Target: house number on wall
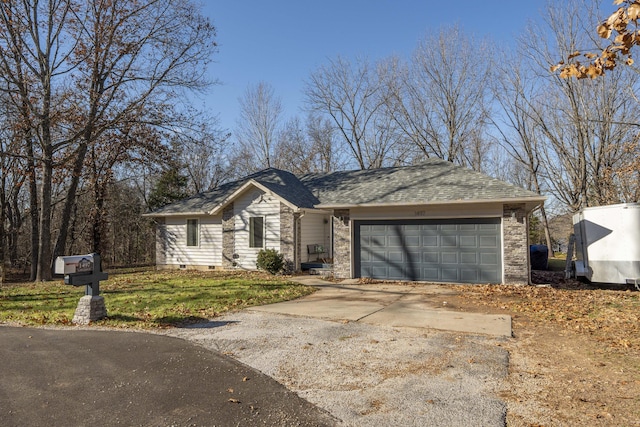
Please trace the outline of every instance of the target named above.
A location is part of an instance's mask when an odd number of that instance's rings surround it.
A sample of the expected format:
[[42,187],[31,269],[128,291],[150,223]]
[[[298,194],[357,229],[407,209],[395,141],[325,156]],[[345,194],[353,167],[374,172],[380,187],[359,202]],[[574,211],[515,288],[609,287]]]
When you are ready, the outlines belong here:
[[415,211],[415,216],[424,216],[426,215],[426,211],[422,210],[418,210],[420,211]]

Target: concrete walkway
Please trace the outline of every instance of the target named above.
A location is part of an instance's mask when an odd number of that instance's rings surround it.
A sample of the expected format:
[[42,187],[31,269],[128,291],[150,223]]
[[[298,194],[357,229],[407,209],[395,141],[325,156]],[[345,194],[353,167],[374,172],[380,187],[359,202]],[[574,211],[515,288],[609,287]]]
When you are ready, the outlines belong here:
[[404,327],[430,328],[442,330],[499,336],[512,336],[511,317],[503,314],[498,315],[452,311],[435,307],[429,300],[429,294],[448,292],[452,291],[440,287],[422,284],[376,284],[364,285],[352,280],[336,284],[313,276],[299,276],[293,280],[306,285],[317,287],[318,291],[310,295],[296,300],[256,307],[249,310],[326,319],[354,321],[377,325]]

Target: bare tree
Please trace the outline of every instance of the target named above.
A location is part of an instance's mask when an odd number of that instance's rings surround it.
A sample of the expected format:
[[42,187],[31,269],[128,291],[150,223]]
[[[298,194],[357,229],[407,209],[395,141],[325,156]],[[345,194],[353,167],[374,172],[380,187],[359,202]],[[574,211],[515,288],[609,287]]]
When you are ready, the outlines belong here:
[[335,135],[336,131],[330,120],[314,114],[309,114],[307,118],[307,133],[312,145],[313,149],[317,154],[317,168],[318,172],[330,172],[343,169],[346,164],[346,160],[343,154],[338,148]]
[[70,0],[53,0],[42,4],[38,2],[1,2],[0,7],[0,21],[2,29],[0,33],[0,68],[0,73],[4,81],[3,85],[12,96],[12,101],[18,110],[23,112],[23,118],[30,126],[29,139],[32,135],[35,140],[24,140],[28,144],[32,144],[27,153],[36,160],[41,170],[40,183],[38,231],[37,252],[36,280],[50,279],[51,247],[52,192],[54,164],[54,155],[63,143],[57,140],[56,124],[59,118],[65,116],[64,103],[57,101],[66,97],[67,93],[64,86],[56,84],[57,79],[70,73],[72,69],[68,62],[70,52],[64,47],[76,48],[77,44],[75,38],[69,36],[65,30],[74,8]]
[[239,99],[240,107],[240,117],[237,123],[236,138],[238,143],[237,152],[237,157],[254,164],[251,170],[273,167],[273,152],[276,143],[282,112],[281,99],[275,95],[273,87],[265,82],[260,82],[256,85],[247,87],[243,96]]
[[[522,178],[518,184],[539,194],[543,194],[543,174],[542,145],[544,141],[544,137],[535,120],[535,112],[532,104],[537,97],[538,79],[529,72],[529,68],[523,63],[521,55],[514,55],[495,66],[495,76],[492,80],[492,87],[497,104],[501,107],[501,114],[496,115],[502,120],[493,122],[498,133],[501,145],[517,164],[511,178],[513,183],[513,176],[518,176]],[[546,210],[543,204],[539,210],[547,246],[551,248],[551,238]]]
[[297,116],[287,121],[280,132],[275,150],[275,166],[298,175],[309,173],[330,172],[342,167],[345,159],[338,151],[334,136],[335,132],[329,120],[310,114],[304,122]]
[[316,164],[315,153],[312,146],[312,143],[307,137],[304,126],[299,117],[296,116],[285,123],[278,136],[277,143],[274,150],[274,166],[280,169],[287,170],[297,175],[299,175],[315,171]]
[[189,193],[198,193],[210,190],[229,180],[230,176],[225,164],[225,157],[223,153],[227,146],[226,141],[227,134],[218,136],[210,133],[205,133],[197,139],[192,140],[189,144],[182,144],[181,148],[182,152],[181,161],[189,178],[188,189]]
[[[540,74],[538,96],[529,100],[530,114],[545,141],[540,147],[546,184],[572,212],[584,207],[621,201],[620,190],[611,172],[617,170],[628,156],[625,150],[629,143],[637,143],[637,130],[635,124],[640,121],[640,113],[632,93],[638,88],[639,76],[624,68],[613,70],[604,79],[566,79],[549,74],[548,70],[558,56],[570,55],[579,46],[596,42],[588,31],[597,21],[597,5],[581,1],[572,1],[568,3],[550,5],[547,12],[545,29],[533,25],[523,39],[523,49],[531,61],[531,68]],[[539,35],[548,34],[548,38]]]
[[487,152],[488,141],[483,134],[487,124],[489,96],[488,83],[490,77],[491,63],[487,43],[476,41],[457,26],[443,29],[436,35],[425,37],[416,48],[409,65],[397,64],[399,81],[394,90],[393,104],[388,108],[407,139],[411,141],[425,157],[436,157],[479,170],[483,167],[480,154]]
[[[76,200],[76,193],[90,150],[96,155],[100,153],[93,145],[107,133],[130,129],[132,121],[156,126],[171,125],[172,107],[184,89],[198,90],[208,86],[202,71],[215,47],[213,40],[215,30],[191,2],[174,0],[121,0],[88,2],[79,0],[54,0],[47,2],[1,2],[0,7],[0,71],[4,90],[11,94],[13,103],[22,114],[20,124],[25,128],[24,137],[27,158],[33,159],[31,187],[40,187],[38,197],[32,197],[31,211],[39,212],[38,241],[32,244],[38,247],[36,279],[45,280],[50,277],[52,257],[53,177],[64,168],[72,171],[68,183],[59,234],[54,255],[64,251],[71,216]],[[119,138],[113,142],[132,143],[131,139]]]
[[174,159],[184,170],[188,178],[188,192],[192,194],[210,190],[231,179],[226,166],[227,159],[226,152],[229,147],[229,140],[230,134],[218,129],[218,119],[205,114],[201,115],[194,111],[189,111],[192,123],[191,127],[183,127],[171,135],[171,143]]
[[362,169],[382,166],[387,159],[386,154],[395,140],[391,138],[376,136],[376,121],[384,111],[388,95],[384,81],[386,69],[383,64],[374,67],[365,59],[357,59],[353,64],[344,58],[338,57],[312,73],[305,87],[306,104],[313,113],[328,116],[333,122],[357,165]]

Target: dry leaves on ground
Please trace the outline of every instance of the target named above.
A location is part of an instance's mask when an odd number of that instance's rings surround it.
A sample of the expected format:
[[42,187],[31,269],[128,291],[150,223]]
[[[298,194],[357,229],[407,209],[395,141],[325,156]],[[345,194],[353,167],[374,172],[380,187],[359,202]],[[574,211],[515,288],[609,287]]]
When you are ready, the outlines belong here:
[[514,323],[521,321],[539,321],[559,325],[576,333],[588,335],[600,342],[605,343],[612,352],[640,351],[640,291],[597,288],[571,280],[558,279],[549,280],[552,284],[541,286],[524,286],[484,285],[469,287],[460,293],[460,299],[474,305],[480,305],[508,312],[514,315]]

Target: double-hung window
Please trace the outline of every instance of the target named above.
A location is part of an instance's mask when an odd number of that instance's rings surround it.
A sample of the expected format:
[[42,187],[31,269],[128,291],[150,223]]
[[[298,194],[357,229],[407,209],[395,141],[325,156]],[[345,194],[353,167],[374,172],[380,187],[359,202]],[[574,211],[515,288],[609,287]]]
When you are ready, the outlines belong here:
[[199,242],[199,225],[197,219],[187,219],[187,246],[192,247],[198,246]]
[[249,227],[250,237],[250,248],[263,248],[264,246],[265,229],[264,224],[264,217],[250,217]]

